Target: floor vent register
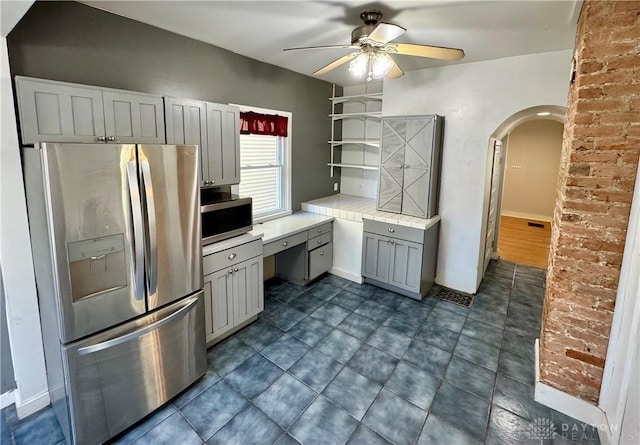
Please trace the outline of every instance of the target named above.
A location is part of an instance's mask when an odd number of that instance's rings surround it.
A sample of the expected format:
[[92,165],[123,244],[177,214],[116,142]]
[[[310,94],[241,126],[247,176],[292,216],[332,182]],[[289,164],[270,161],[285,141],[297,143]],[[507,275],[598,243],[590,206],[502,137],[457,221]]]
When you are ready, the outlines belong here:
[[439,299],[447,301],[469,308],[473,302],[474,296],[460,293],[443,287],[440,287],[437,291],[434,296]]

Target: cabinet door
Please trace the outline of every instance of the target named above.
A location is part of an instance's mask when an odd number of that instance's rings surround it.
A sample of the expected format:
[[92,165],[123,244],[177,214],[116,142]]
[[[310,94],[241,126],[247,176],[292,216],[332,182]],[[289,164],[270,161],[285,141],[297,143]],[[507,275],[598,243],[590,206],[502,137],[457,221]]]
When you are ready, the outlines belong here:
[[393,239],[390,243],[391,249],[390,268],[388,284],[415,292],[420,292],[423,245],[398,239]]
[[122,143],[137,143],[160,144],[165,144],[163,101],[161,97],[132,93],[103,91],[105,130],[107,138],[112,137]]
[[401,213],[424,218],[429,217],[428,210],[430,190],[431,162],[433,154],[433,141],[435,125],[435,116],[418,116],[416,117],[408,117],[406,121],[405,134],[404,169],[402,195],[402,208]]
[[366,232],[364,232],[363,248],[362,275],[368,278],[374,279],[384,283],[388,282],[389,277],[390,255],[390,245],[389,238],[376,235]]
[[225,269],[209,274],[204,277],[205,303],[206,315],[205,319],[206,327],[206,340],[209,342],[233,327],[233,283],[231,269]]
[[204,102],[184,99],[165,98],[166,134],[167,144],[181,144],[198,145],[200,152],[200,166],[198,170],[201,185],[204,185],[202,180],[203,176],[202,174],[203,156],[207,151],[206,114],[206,107]]
[[46,82],[39,82],[28,79],[18,78],[16,82],[20,119],[22,139],[23,144],[31,144],[37,142],[77,142],[86,143],[97,142],[99,137],[105,137],[102,92],[98,89],[75,87],[71,85]]
[[234,324],[236,325],[256,315],[264,309],[263,272],[263,262],[262,255],[240,263],[234,266],[233,271],[234,307]]
[[239,111],[238,107],[221,104],[207,103],[207,135],[208,149],[207,154],[203,158],[203,180],[214,181],[210,184],[221,185],[238,184],[240,180]]
[[402,209],[403,185],[405,146],[406,118],[385,118],[382,122],[382,131],[378,187],[378,197],[377,208],[384,211],[400,213]]

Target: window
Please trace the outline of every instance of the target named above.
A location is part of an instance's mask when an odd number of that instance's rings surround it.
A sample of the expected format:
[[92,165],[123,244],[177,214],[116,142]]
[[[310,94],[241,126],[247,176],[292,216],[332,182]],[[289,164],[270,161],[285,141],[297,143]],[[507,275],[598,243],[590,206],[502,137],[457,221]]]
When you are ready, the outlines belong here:
[[[290,213],[290,174],[289,169],[290,137],[249,134],[240,134],[240,169],[241,177],[238,191],[241,196],[253,197],[253,213],[254,223]],[[267,114],[286,114],[280,111],[241,107],[241,111],[255,111]],[[291,125],[291,113],[286,113],[289,118],[289,130]]]

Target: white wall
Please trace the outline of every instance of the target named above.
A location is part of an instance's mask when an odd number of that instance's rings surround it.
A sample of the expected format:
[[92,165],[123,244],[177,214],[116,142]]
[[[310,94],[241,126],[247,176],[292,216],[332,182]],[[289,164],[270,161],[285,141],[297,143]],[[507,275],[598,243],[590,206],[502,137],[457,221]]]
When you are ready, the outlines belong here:
[[14,392],[17,412],[21,418],[47,405],[49,401],[37,299],[24,192],[19,148],[8,61],[6,39],[3,35],[0,49],[1,79],[1,93],[2,99],[0,149],[1,185],[0,204],[2,219],[0,227],[0,266],[2,270],[9,334],[17,388]]
[[[341,174],[340,193],[369,198],[377,198],[377,191],[378,171],[364,170],[348,168],[341,168]],[[342,119],[342,139],[379,139],[380,133],[380,119]],[[361,144],[349,144],[334,149],[341,152],[341,162],[346,164],[369,165],[379,165],[379,148]],[[348,102],[343,104],[343,113],[373,112],[381,111],[381,101],[370,101],[368,102]],[[382,92],[382,82],[361,85],[344,87],[343,96]]]
[[504,215],[551,221],[555,204],[556,191],[564,125],[549,119],[525,122],[509,133],[507,147],[502,202],[502,214]]
[[436,281],[441,285],[466,292],[475,292],[482,272],[480,259],[484,236],[483,214],[488,196],[487,163],[489,137],[501,123],[518,111],[537,105],[566,105],[569,82],[569,72],[572,50],[553,52],[408,72],[401,79],[384,81],[383,115],[439,114],[445,116],[445,128],[439,213],[442,219]]

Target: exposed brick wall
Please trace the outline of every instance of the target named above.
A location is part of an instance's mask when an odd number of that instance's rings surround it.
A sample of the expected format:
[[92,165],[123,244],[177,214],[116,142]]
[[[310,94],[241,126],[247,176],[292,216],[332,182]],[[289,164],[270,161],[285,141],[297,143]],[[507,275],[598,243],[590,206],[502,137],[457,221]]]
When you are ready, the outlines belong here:
[[598,401],[610,331],[640,148],[640,1],[601,1],[587,0],[583,5],[576,38],[576,78],[570,89],[554,218],[540,346],[540,376],[544,383],[593,403]]

